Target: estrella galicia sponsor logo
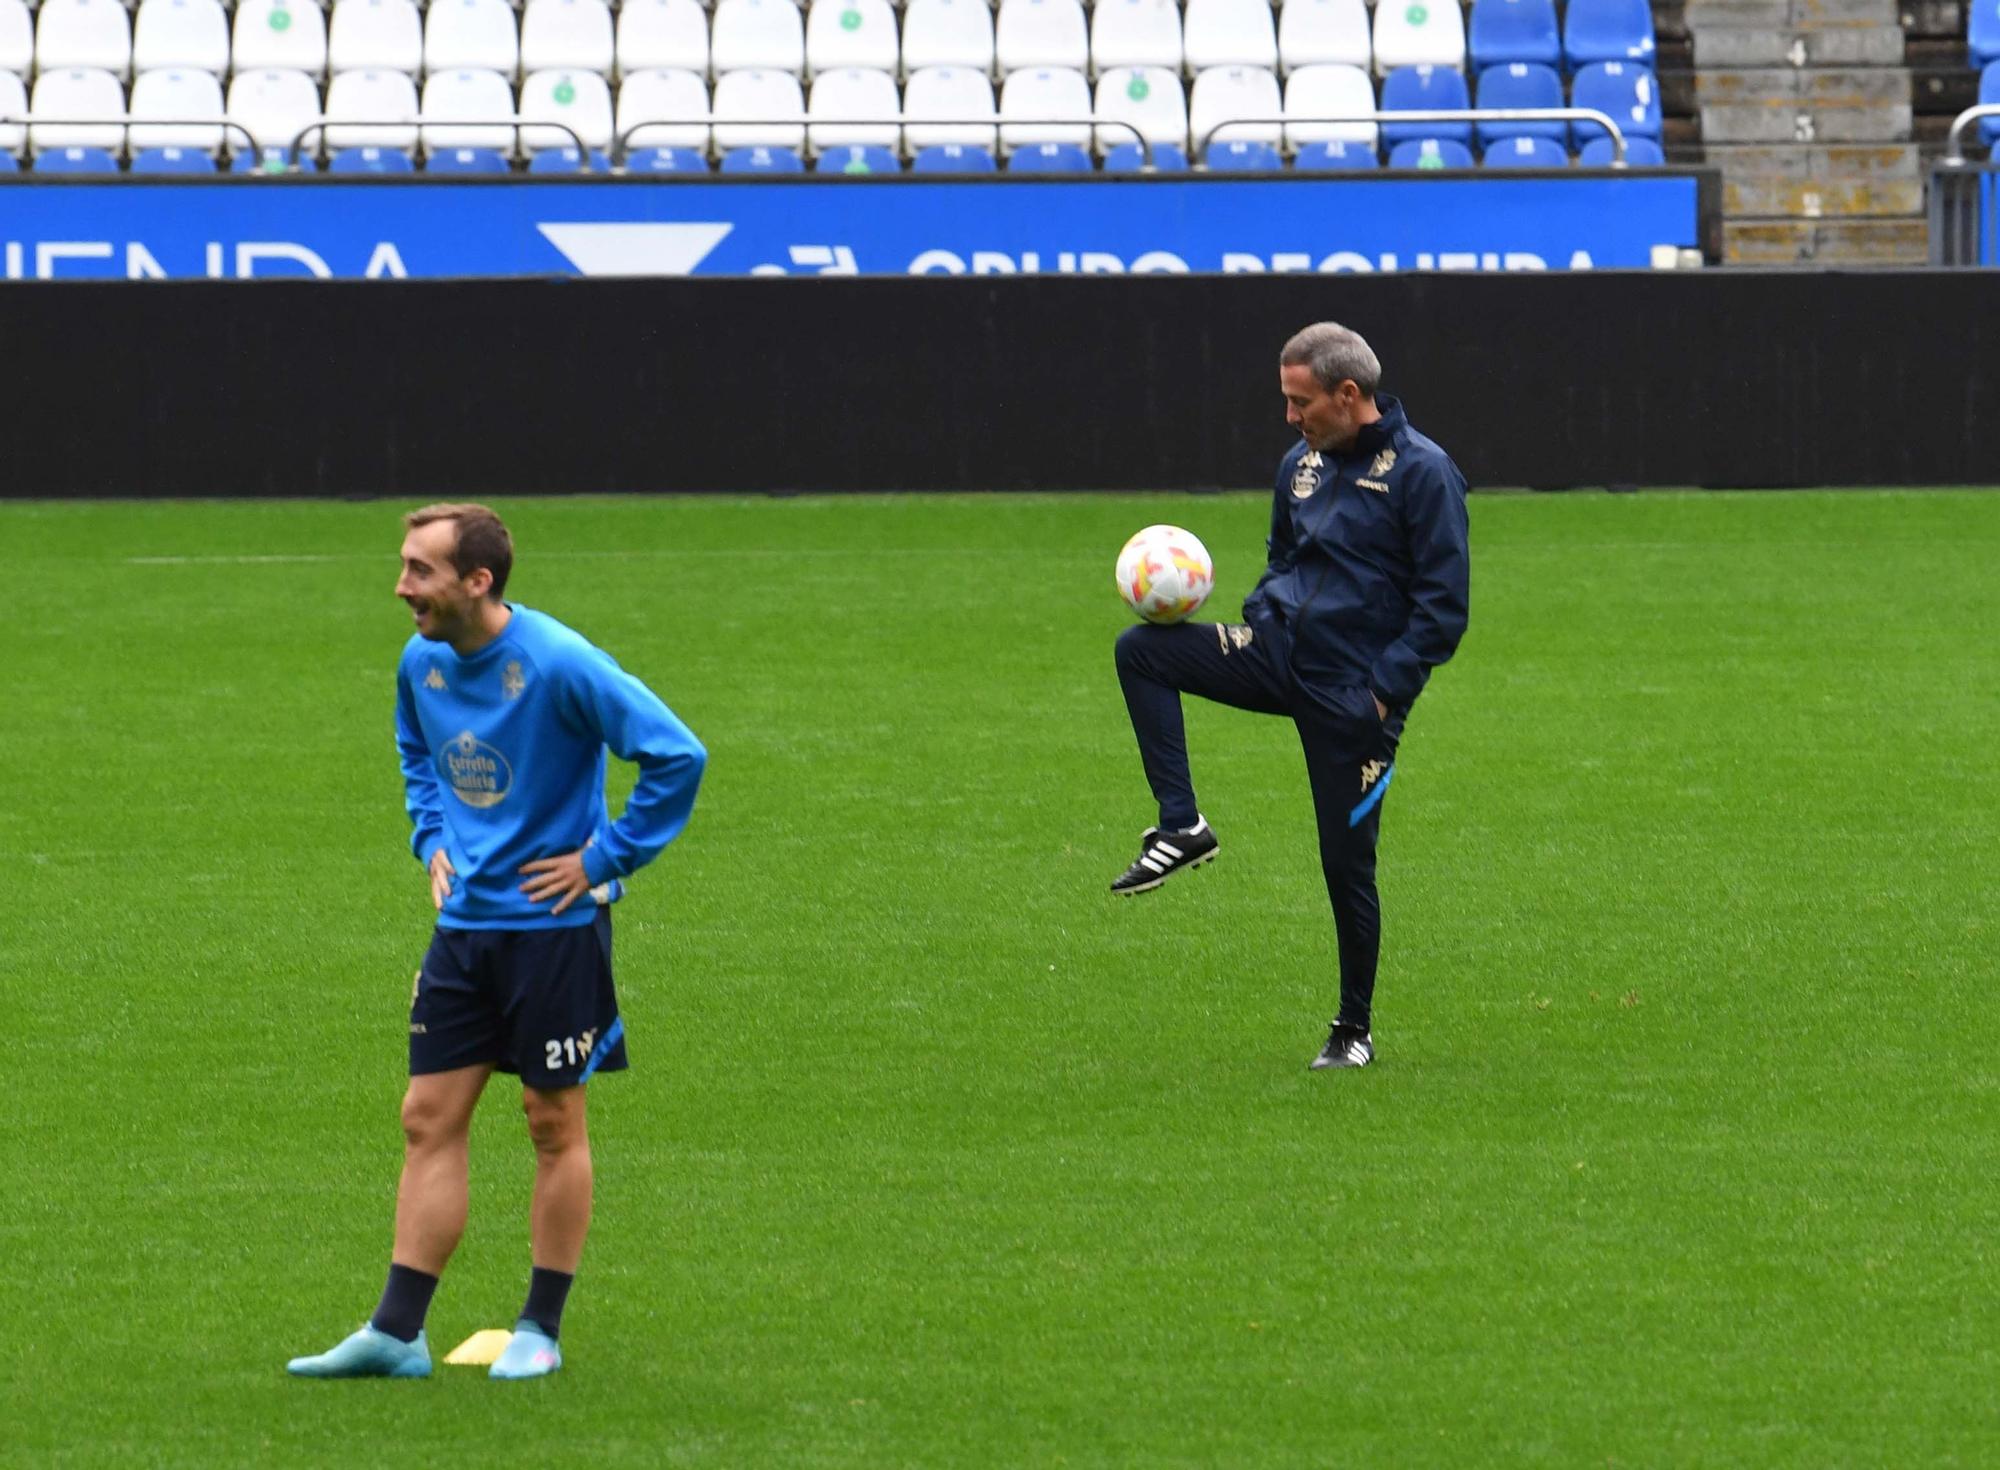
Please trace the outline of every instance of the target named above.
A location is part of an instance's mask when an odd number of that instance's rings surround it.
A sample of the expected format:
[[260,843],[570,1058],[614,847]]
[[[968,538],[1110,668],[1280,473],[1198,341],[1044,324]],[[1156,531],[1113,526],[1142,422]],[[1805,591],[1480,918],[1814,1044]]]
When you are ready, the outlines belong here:
[[470,807],[490,808],[505,800],[511,786],[511,769],[506,759],[498,750],[466,731],[453,739],[442,751],[441,764],[454,793]]

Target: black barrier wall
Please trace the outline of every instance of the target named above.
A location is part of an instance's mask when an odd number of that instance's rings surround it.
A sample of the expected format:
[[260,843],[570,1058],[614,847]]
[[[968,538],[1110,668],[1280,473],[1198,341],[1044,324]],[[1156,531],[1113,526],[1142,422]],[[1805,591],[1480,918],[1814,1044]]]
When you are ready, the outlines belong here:
[[1366,334],[1417,425],[1449,448],[1475,486],[2000,484],[2000,273],[1664,273],[1083,278],[32,284],[0,287],[1,380],[10,415],[3,491],[15,496],[462,495],[619,491],[1158,488],[1262,485],[1289,441],[1276,384],[1277,348],[1298,325],[1330,317]]

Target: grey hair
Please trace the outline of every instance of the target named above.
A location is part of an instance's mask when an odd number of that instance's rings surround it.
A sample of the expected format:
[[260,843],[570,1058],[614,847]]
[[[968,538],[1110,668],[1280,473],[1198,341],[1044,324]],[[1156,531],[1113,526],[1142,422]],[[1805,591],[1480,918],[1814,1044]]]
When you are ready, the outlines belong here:
[[1364,339],[1352,330],[1333,322],[1319,322],[1303,328],[1285,343],[1280,356],[1281,366],[1309,365],[1315,378],[1324,389],[1332,390],[1345,380],[1353,380],[1363,396],[1372,396],[1379,386],[1381,373],[1379,361]]

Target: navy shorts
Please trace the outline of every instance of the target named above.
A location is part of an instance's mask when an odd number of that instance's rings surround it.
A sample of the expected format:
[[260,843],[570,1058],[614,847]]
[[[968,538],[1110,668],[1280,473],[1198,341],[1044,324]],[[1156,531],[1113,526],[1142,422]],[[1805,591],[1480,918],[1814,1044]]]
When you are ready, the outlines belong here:
[[409,1063],[412,1076],[489,1063],[539,1090],[579,1085],[597,1072],[625,1069],[627,1057],[613,980],[610,911],[600,906],[590,924],[537,930],[476,930],[437,928],[415,981],[410,1022]]

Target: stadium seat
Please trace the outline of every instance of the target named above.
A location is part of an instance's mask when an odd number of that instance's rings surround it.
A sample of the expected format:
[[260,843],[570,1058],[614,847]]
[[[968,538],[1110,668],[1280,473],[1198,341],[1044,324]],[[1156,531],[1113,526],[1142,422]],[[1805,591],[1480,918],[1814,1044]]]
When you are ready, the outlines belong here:
[[[464,69],[431,73],[424,83],[421,96],[422,144],[427,154],[442,150],[491,150],[510,155],[516,148],[515,128],[492,123],[516,116],[513,93],[505,77],[496,71]],[[455,119],[476,120],[490,125],[482,126],[435,127],[428,124]]]
[[1091,63],[1101,79],[1111,69],[1141,67],[1165,68],[1178,72],[1183,62],[1181,12],[1173,0],[1099,0],[1093,13],[1091,29]]
[[888,0],[819,0],[811,7],[805,27],[806,65],[807,73],[856,68],[895,73],[900,57],[896,15]]
[[1000,105],[1001,117],[1073,120],[1050,125],[1002,124],[1001,151],[1004,156],[1021,147],[1060,142],[1087,148],[1092,134],[1088,122],[1092,108],[1089,89],[1081,71],[1040,69],[1012,73],[1003,84]]
[[318,78],[325,73],[327,60],[327,36],[323,14],[314,0],[239,0],[235,17],[232,65],[236,71],[272,68],[301,71]]
[[[967,118],[975,123],[996,117],[993,89],[985,72],[963,67],[935,66],[911,72],[905,87],[903,113],[905,119],[946,119]],[[905,124],[906,145],[913,151],[948,145],[991,152],[995,144],[995,128],[987,121],[985,126],[911,122]]]
[[[1477,106],[1485,111],[1561,108],[1566,106],[1561,79],[1554,69],[1544,65],[1518,62],[1488,68],[1479,75]],[[1476,125],[1481,148],[1488,148],[1499,139],[1511,137],[1538,137],[1568,144],[1569,126],[1562,122],[1511,122],[1482,120]]]
[[[631,149],[689,151],[705,156],[710,141],[708,88],[700,75],[691,70],[663,69],[626,74],[618,93],[616,119],[617,133]],[[681,172],[681,160],[664,161],[652,171]]]
[[1466,47],[1463,17],[1458,5],[1449,0],[1383,0],[1376,5],[1373,41],[1374,64],[1378,75],[1386,76],[1397,68],[1424,65],[1458,68],[1464,64]]
[[[568,146],[541,149],[531,154],[527,171],[530,175],[570,175],[582,173],[582,153],[572,145]],[[612,171],[608,155],[594,147],[589,154],[590,168],[594,173],[608,174]]]
[[1570,0],[1564,19],[1564,51],[1567,66],[1572,72],[1596,61],[1632,60],[1651,67],[1655,53],[1655,29],[1649,0]]
[[408,153],[399,148],[389,147],[364,146],[346,148],[336,151],[328,164],[327,171],[333,174],[366,174],[397,175],[410,174],[415,171],[414,161]]
[[2000,58],[2000,0],[1973,0],[1968,6],[1967,46],[1971,65],[1981,69]]
[[34,171],[39,174],[60,175],[108,174],[115,175],[119,172],[118,162],[113,153],[103,148],[91,146],[68,146],[39,153],[35,160]]
[[[1640,136],[1659,139],[1662,128],[1662,116],[1657,84],[1650,70],[1633,63],[1609,62],[1592,64],[1579,71],[1573,83],[1571,105],[1578,108],[1592,108],[1607,114],[1627,137]],[[1574,135],[1580,142],[1601,134],[1601,127],[1585,122],[1573,123]]]
[[784,147],[751,146],[733,149],[723,155],[719,171],[724,174],[791,174],[804,172],[804,161],[792,149]]
[[1473,65],[1480,69],[1520,62],[1554,66],[1561,64],[1561,48],[1554,0],[1474,0],[1467,44]]
[[[2000,104],[2000,62],[1992,62],[1982,69],[1978,98],[1980,105]],[[1979,139],[1990,148],[2000,139],[2000,118],[1991,117],[1979,120]]]
[[232,66],[229,21],[219,0],[143,0],[139,7],[134,28],[132,64],[134,72],[140,74],[155,70],[201,70],[220,76]]
[[34,24],[25,0],[0,0],[0,72],[10,72],[24,77],[34,68]]
[[547,70],[583,70],[609,76],[616,58],[612,15],[604,0],[528,0],[521,24],[521,66],[524,74]]
[[1188,0],[1184,20],[1185,67],[1198,78],[1204,70],[1220,67],[1275,70],[1278,59],[1277,40],[1271,7],[1263,0]]
[[[1147,156],[1138,144],[1128,142],[1112,148],[1103,156],[1102,171],[1106,173],[1128,174],[1143,172]],[[1156,144],[1152,151],[1152,166],[1157,173],[1183,173],[1189,170],[1187,155],[1181,146]]]
[[1285,130],[1285,143],[1295,149],[1307,144],[1334,141],[1352,142],[1368,149],[1371,157],[1378,144],[1379,130],[1373,122],[1314,122],[1309,119],[1364,115],[1377,110],[1373,84],[1366,70],[1355,64],[1315,64],[1292,72],[1285,85],[1284,112],[1288,120]]
[[388,123],[410,122],[410,127],[343,127],[329,123],[322,137],[308,140],[316,151],[368,149],[391,152],[415,150],[419,138],[414,122],[420,112],[416,86],[408,75],[393,69],[370,69],[335,73],[325,95],[325,116],[355,122]]
[[911,173],[993,173],[998,166],[989,150],[955,144],[934,144],[918,150],[911,164]]
[[1369,145],[1339,140],[1308,143],[1297,150],[1293,163],[1294,172],[1334,172],[1377,169],[1380,165],[1375,148]]
[[425,172],[432,174],[487,176],[509,174],[510,167],[506,157],[500,150],[480,147],[448,147],[432,150],[426,155]]
[[243,147],[239,140],[237,148],[229,162],[228,171],[234,174],[284,174],[291,171],[291,153],[283,147]]
[[709,65],[709,31],[707,14],[696,0],[625,0],[618,12],[616,43],[616,67],[624,78],[639,72],[660,70],[689,71],[705,78]]
[[1451,138],[1424,137],[1408,139],[1395,145],[1390,154],[1388,165],[1391,169],[1471,169],[1474,165],[1472,154],[1465,143]]
[[[239,71],[230,84],[227,102],[227,115],[248,130],[259,149],[287,149],[303,130],[322,119],[320,95],[311,78],[302,72],[278,70]],[[231,146],[241,145],[241,134],[232,135]]]
[[[561,123],[574,130],[588,149],[603,150],[611,148],[614,133],[612,97],[605,79],[592,70],[549,70],[532,72],[522,84],[518,111],[521,118]],[[566,133],[546,128],[523,128],[520,148],[530,153],[575,146],[575,140]]]
[[719,81],[731,71],[746,70],[800,74],[804,67],[804,30],[797,6],[790,0],[717,0],[711,27],[711,65]]
[[895,154],[887,148],[867,145],[842,145],[820,152],[814,163],[814,172],[838,176],[864,176],[900,173],[900,165]]
[[[1630,136],[1626,139],[1626,166],[1631,167],[1659,167],[1665,164],[1664,153],[1659,143],[1649,138]],[[1580,166],[1593,167],[1611,166],[1614,161],[1614,147],[1611,139],[1600,132],[1598,136],[1585,143],[1578,156]]]
[[1284,5],[1278,29],[1278,44],[1281,70],[1287,74],[1301,67],[1319,65],[1348,65],[1367,70],[1373,61],[1369,15],[1364,0],[1292,0]]
[[424,66],[427,73],[481,71],[497,73],[511,81],[519,69],[519,41],[514,14],[506,0],[431,0],[426,15],[424,33]]
[[0,174],[17,174],[22,171],[20,160],[11,152],[0,151]]
[[1566,168],[1569,163],[1568,154],[1562,143],[1546,137],[1528,136],[1513,136],[1494,141],[1484,152],[1482,166],[1488,168]]
[[907,75],[928,67],[957,67],[989,72],[993,65],[995,46],[993,15],[985,0],[910,0],[903,14],[901,61]]
[[[1195,80],[1189,101],[1191,152],[1203,155],[1216,142],[1260,142],[1276,146],[1282,138],[1282,103],[1277,79],[1272,71],[1241,67],[1215,67],[1201,72]],[[1229,126],[1218,135],[1217,130],[1226,120],[1242,118],[1274,119],[1267,122]]]
[[1008,157],[1008,172],[1013,173],[1089,173],[1093,170],[1090,156],[1083,147],[1066,143],[1037,143],[1016,148]]
[[219,126],[138,126],[140,118],[219,118],[225,115],[222,87],[216,76],[206,70],[153,70],[138,75],[130,93],[129,114],[134,122],[127,144],[133,151],[169,149],[213,155],[224,147],[224,130]]
[[[113,119],[126,115],[125,94],[116,76],[104,69],[78,68],[57,71],[43,70],[35,80],[29,112],[37,118],[57,119],[68,118]],[[114,152],[123,150],[125,134],[122,126],[37,123],[31,129],[30,142],[35,152],[83,147]]]
[[[1187,145],[1188,119],[1186,101],[1178,75],[1172,69],[1157,67],[1120,67],[1101,74],[1095,93],[1095,111],[1100,118],[1128,122],[1156,147],[1167,145],[1183,150]],[[1131,133],[1124,128],[1099,126],[1096,131],[1096,148],[1105,153],[1120,147],[1137,147]]]
[[677,147],[656,147],[643,149],[628,154],[625,163],[625,172],[660,175],[683,175],[704,176],[711,172],[705,154],[697,149]]
[[[712,101],[715,147],[722,152],[754,149],[797,150],[804,146],[804,126],[773,123],[767,120],[805,117],[804,97],[797,77],[783,70],[742,70],[725,73],[716,82]],[[751,124],[724,126],[730,118],[760,120]],[[790,0],[770,0],[776,4],[788,4]],[[760,168],[748,171],[772,171]]]
[[36,25],[36,64],[39,72],[91,69],[105,71],[121,79],[130,71],[132,44],[129,16],[119,0],[43,0]]
[[160,147],[138,150],[133,154],[129,171],[135,175],[214,175],[217,169],[216,160],[208,151],[173,147]]
[[[25,83],[21,76],[10,71],[0,71],[0,119],[25,117],[30,111]],[[10,124],[0,123],[0,153],[11,159],[26,147],[26,128],[19,123]]]
[[996,27],[996,66],[1003,79],[1016,71],[1071,70],[1081,73],[1089,62],[1088,28],[1083,7],[1077,0],[1001,0]]
[[348,70],[393,70],[414,76],[423,68],[423,22],[413,0],[336,0],[329,36],[329,67],[336,74]]
[[1209,145],[1205,162],[1209,170],[1219,172],[1273,171],[1282,168],[1282,158],[1277,148],[1268,143],[1253,141],[1230,141],[1226,138]]
[[[834,147],[874,147],[897,151],[900,147],[900,129],[892,122],[885,124],[880,120],[897,118],[902,108],[894,77],[886,70],[843,68],[820,73],[813,79],[808,105],[808,151],[815,154]],[[823,120],[843,118],[874,120],[845,126],[828,126]]]
[[[1465,78],[1458,72],[1441,66],[1426,65],[1400,68],[1384,79],[1381,95],[1382,112],[1465,110],[1470,106]],[[1381,136],[1389,143],[1428,138],[1446,138],[1469,144],[1473,136],[1471,123],[1384,124]]]

